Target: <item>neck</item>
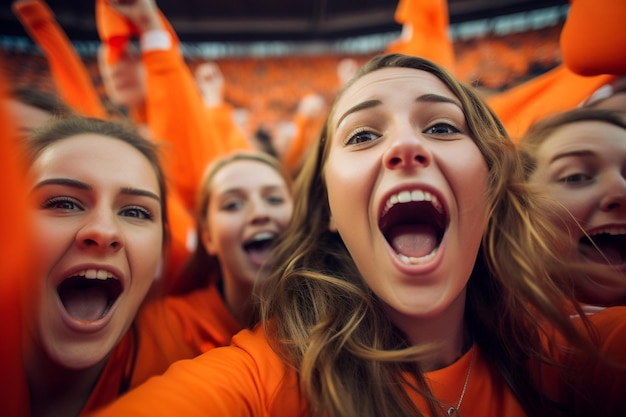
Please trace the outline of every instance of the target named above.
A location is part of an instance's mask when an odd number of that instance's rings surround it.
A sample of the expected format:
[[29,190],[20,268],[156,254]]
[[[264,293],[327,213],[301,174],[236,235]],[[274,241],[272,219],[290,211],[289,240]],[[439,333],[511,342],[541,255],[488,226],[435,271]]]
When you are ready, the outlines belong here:
[[30,398],[31,417],[72,416],[78,416],[88,399],[106,362],[106,359],[96,365],[86,369],[78,370],[68,369],[50,360],[45,353],[33,348],[31,354],[25,356],[25,366]]
[[424,371],[432,371],[446,367],[453,363],[471,347],[472,341],[471,335],[466,327],[464,318],[465,302],[465,291],[463,291],[455,301],[444,311],[434,316],[419,318],[412,317],[395,320],[396,324],[404,331],[412,345],[416,346],[423,345],[433,345],[433,352],[421,363]]
[[242,282],[232,277],[224,275],[223,278],[223,295],[226,306],[240,324],[245,325],[250,317],[251,311],[251,296],[253,285],[247,282]]

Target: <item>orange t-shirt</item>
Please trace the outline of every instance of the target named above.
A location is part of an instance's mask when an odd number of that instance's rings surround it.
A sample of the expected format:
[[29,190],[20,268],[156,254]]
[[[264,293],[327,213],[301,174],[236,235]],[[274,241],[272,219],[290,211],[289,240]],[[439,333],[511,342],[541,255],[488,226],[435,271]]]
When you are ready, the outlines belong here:
[[[101,375],[80,415],[84,416],[108,404],[125,392],[136,387],[151,377],[163,373],[172,362],[183,359],[192,358],[203,352],[228,344],[235,333],[240,330],[241,326],[227,309],[216,287],[210,286],[185,295],[150,301],[142,307],[131,329],[114,349]],[[21,396],[22,406],[22,413],[9,415],[28,416],[28,398],[27,394]],[[13,386],[18,380],[24,394],[27,390],[24,379],[18,379],[13,375]]]
[[[300,391],[296,371],[286,366],[270,347],[263,331],[258,328],[254,331],[244,330],[236,335],[231,346],[210,351],[192,360],[181,361],[175,364],[162,376],[153,378],[99,412],[95,416],[206,415],[237,417],[263,416],[308,415],[306,399]],[[476,355],[461,408],[461,415],[521,417],[525,414],[517,400],[498,375],[485,360],[478,348],[474,347]],[[618,415],[622,410],[619,404],[626,389],[626,368],[607,374],[607,369],[597,365],[592,359],[573,355],[555,358],[571,369],[576,369],[585,385],[579,388],[590,394],[599,413],[594,415]],[[597,328],[602,351],[622,365],[626,365],[626,307],[606,308],[590,318]],[[425,374],[435,396],[441,399],[444,407],[457,403],[471,359],[471,350],[453,364],[445,368]],[[547,380],[555,385],[546,387],[552,392],[560,392],[559,398],[569,400],[567,387],[560,386],[555,380]],[[573,400],[570,404],[582,411],[589,410]],[[418,406],[423,402],[421,396],[410,394]]]

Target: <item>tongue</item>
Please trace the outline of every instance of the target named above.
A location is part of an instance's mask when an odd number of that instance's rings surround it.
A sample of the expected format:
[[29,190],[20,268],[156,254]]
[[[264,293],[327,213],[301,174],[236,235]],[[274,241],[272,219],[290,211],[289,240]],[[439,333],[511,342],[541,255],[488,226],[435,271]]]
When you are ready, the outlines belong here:
[[62,291],[61,298],[67,312],[75,319],[88,322],[98,320],[103,316],[108,304],[108,295],[106,290],[101,286],[90,286],[83,288],[68,288]]
[[404,225],[393,227],[388,234],[388,238],[392,246],[397,253],[404,255],[408,257],[419,258],[430,254],[435,248],[437,244],[437,238],[435,229],[432,226],[424,224],[415,224],[413,225]]
[[589,260],[596,263],[615,265],[622,265],[625,261],[622,251],[611,244],[600,242],[595,242],[600,251],[589,245],[584,244],[580,245],[580,252]]
[[270,256],[271,252],[271,249],[268,245],[267,247],[250,249],[247,252],[250,262],[254,264],[259,267],[263,265]]

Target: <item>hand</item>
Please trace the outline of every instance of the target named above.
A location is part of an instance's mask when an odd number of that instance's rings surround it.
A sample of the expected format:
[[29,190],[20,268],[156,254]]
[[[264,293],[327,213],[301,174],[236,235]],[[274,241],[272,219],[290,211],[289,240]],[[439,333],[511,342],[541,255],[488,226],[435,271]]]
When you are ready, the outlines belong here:
[[129,21],[133,23],[141,33],[151,30],[164,29],[158,15],[158,8],[154,0],[108,0],[109,5],[119,13],[126,17]]

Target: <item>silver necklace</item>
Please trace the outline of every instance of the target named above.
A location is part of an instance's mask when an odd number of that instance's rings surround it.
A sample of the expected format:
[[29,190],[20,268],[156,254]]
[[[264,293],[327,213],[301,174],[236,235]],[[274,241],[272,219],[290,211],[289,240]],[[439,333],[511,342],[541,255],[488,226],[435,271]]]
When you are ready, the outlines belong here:
[[469,365],[464,384],[456,407],[450,406],[447,411],[447,416],[454,416],[452,415],[460,416],[459,411],[467,388],[471,373],[475,355],[475,348],[476,347],[472,346],[471,356]]

